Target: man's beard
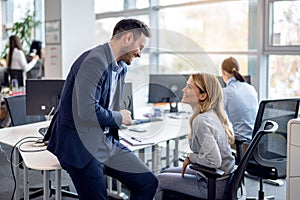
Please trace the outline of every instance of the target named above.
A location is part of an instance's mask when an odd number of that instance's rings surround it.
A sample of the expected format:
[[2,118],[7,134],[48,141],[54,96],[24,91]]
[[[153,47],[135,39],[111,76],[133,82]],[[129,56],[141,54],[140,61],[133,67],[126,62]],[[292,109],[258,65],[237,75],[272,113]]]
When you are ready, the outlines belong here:
[[127,65],[131,65],[132,59],[134,58],[132,58],[134,54],[134,51],[132,51],[133,47],[132,49],[132,45],[131,47],[124,47],[121,49],[122,53],[122,54],[119,58],[118,60],[120,60],[124,61]]
[[133,52],[129,52],[125,53],[119,57],[119,61],[120,60],[124,61],[127,65],[131,65],[132,60]]

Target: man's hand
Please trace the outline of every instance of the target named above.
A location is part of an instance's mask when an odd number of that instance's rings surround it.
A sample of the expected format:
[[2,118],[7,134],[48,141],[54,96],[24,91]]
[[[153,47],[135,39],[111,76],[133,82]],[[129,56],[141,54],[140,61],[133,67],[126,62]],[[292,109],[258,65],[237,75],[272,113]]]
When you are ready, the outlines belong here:
[[191,163],[189,159],[189,157],[186,157],[183,164],[182,169],[182,177],[184,177],[184,174],[188,165]]
[[120,110],[120,112],[122,116],[122,124],[129,125],[131,125],[132,121],[131,114],[131,112],[127,110]]

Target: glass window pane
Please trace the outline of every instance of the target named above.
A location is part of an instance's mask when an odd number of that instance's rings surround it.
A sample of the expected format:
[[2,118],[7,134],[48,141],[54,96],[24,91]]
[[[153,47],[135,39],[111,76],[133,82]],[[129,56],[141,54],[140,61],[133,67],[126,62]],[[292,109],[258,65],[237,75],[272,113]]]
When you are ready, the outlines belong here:
[[134,59],[132,63],[127,69],[128,69],[126,77],[125,82],[131,82],[133,87],[133,97],[134,107],[143,107],[147,105],[148,100],[148,96],[149,76],[149,68],[150,70],[149,63],[149,54],[147,53],[142,52],[142,56],[139,58]]
[[102,0],[95,0],[94,3],[94,9],[95,13],[112,12],[125,10],[130,9],[138,9],[145,8],[149,7],[149,2],[144,0],[113,0],[105,1],[105,2]]
[[178,73],[183,74],[197,73],[198,72],[217,74],[219,73],[218,70],[217,66],[213,63],[211,59],[208,55],[204,53],[205,54],[160,54],[159,61],[159,73],[168,74]]
[[255,70],[256,72],[255,66],[257,65],[253,65],[249,63],[254,61],[253,60],[257,57],[249,55],[233,55],[235,54],[229,55],[225,55],[219,54],[217,55],[210,55],[211,58],[213,62],[217,68],[219,73],[218,74],[220,77],[221,75],[221,67],[223,60],[229,57],[233,57],[238,61],[240,68],[240,74],[245,75],[249,75],[252,77],[256,75]]
[[200,0],[160,0],[159,3],[160,1],[160,5],[166,6],[164,5],[170,5],[184,3],[195,2]]
[[189,54],[161,54],[159,62],[160,62],[160,73],[179,73],[183,74],[196,73],[198,72],[203,73],[211,73],[220,76],[221,74],[221,65],[224,59],[230,57],[230,56],[235,58],[238,60],[240,67],[240,73],[243,75],[247,75],[256,76],[255,70],[256,65],[249,64],[249,62],[253,62],[256,56],[246,55],[224,55],[220,54],[216,55],[201,54],[203,55]]
[[[211,50],[215,51],[230,50],[235,50],[239,51],[248,50],[248,1],[230,1],[228,2],[195,5],[177,8],[168,8],[160,10],[159,26],[164,29],[168,29],[183,35],[196,43],[204,49],[208,51]],[[174,42],[173,38],[165,37],[160,40],[160,42],[167,39],[172,40],[173,49],[180,50],[192,50],[182,42]],[[184,44],[186,47],[182,47]]]
[[273,23],[272,38],[272,45],[277,46],[281,46],[300,45],[300,1],[298,0],[296,1],[275,1],[273,5],[274,5],[273,14],[273,18],[271,17],[269,18],[273,19]]
[[111,0],[107,1],[99,0],[94,0],[94,9],[95,13],[110,12],[114,11],[118,11],[123,10],[123,1],[121,0]]
[[19,21],[23,18],[24,18],[25,15],[27,11],[32,11],[29,13],[32,13],[34,9],[34,0],[14,0],[14,22]]
[[269,98],[273,99],[276,98],[282,98],[299,97],[300,95],[300,56],[296,55],[297,56],[291,55],[270,55],[269,58],[269,81],[270,79],[269,88]]
[[[96,20],[95,27],[96,25],[96,42],[97,44],[101,44],[110,40],[112,35],[113,29],[116,23],[122,19],[124,18],[122,17],[117,17],[115,18],[108,18]],[[134,18],[142,21],[148,25],[149,25],[149,17],[145,15],[141,15],[137,16],[131,16]]]

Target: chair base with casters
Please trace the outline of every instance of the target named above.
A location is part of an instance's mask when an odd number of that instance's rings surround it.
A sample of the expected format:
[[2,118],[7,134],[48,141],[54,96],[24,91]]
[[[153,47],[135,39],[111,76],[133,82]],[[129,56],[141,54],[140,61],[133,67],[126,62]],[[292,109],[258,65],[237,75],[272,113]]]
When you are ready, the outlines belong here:
[[[228,188],[225,194],[223,199],[237,200],[238,199],[246,199],[246,192],[244,189],[244,173],[250,159],[253,155],[257,147],[262,136],[268,134],[275,132],[278,128],[278,124],[274,121],[268,120],[262,124],[256,135],[254,137],[237,167],[233,172],[230,177],[228,184]],[[216,199],[216,182],[217,178],[222,177],[222,171],[218,171],[217,169],[213,169],[202,166],[198,164],[193,163],[189,166],[193,169],[200,172],[205,175],[208,179],[208,198],[206,199],[212,200]],[[168,190],[163,190],[163,200],[180,199],[202,199],[200,198],[192,197],[192,196]]]

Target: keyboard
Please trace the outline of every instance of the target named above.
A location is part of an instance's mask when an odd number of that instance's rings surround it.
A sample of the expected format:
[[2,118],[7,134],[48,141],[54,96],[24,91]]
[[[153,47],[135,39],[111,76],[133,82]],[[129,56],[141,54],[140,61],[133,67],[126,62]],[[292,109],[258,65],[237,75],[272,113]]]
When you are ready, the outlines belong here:
[[137,119],[133,119],[132,121],[132,125],[136,125],[146,123],[155,122],[162,121],[162,119],[161,118],[157,118],[153,117],[153,118]]

